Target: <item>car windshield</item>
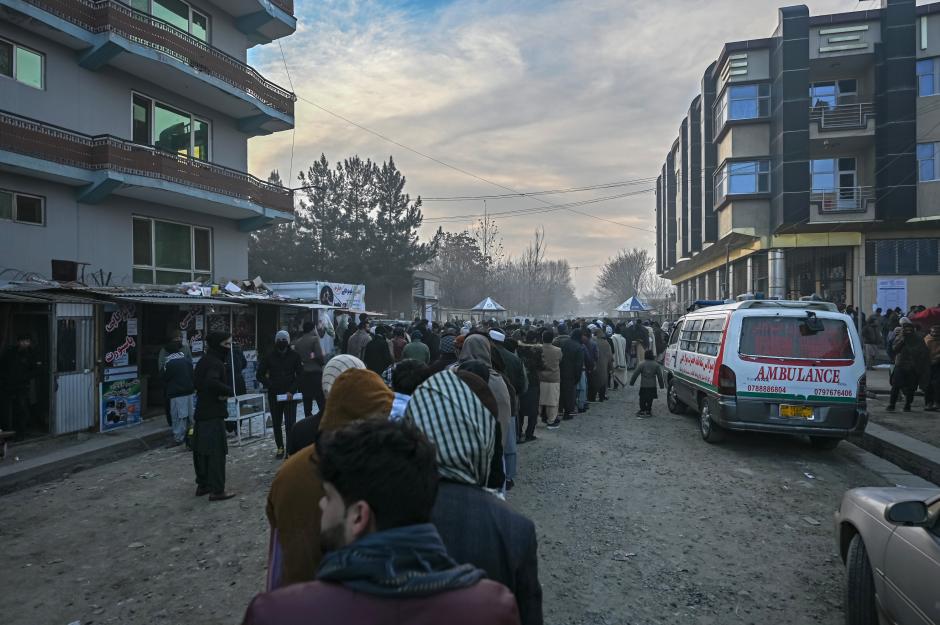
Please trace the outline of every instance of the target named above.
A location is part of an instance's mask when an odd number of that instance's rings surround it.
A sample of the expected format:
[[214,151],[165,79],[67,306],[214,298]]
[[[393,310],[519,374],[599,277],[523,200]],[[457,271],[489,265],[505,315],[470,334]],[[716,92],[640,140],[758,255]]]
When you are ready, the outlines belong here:
[[742,355],[808,359],[854,359],[853,348],[845,322],[838,319],[819,319],[824,330],[814,334],[807,333],[804,325],[805,317],[793,317],[748,317],[743,320],[739,350]]

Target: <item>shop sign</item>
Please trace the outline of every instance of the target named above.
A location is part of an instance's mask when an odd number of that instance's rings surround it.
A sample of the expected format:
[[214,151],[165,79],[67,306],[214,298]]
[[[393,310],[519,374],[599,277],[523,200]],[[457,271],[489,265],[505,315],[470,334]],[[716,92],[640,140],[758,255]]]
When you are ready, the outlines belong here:
[[334,306],[338,308],[360,311],[365,311],[365,286],[360,284],[331,283],[327,282],[315,282],[315,286],[320,303],[329,306]]
[[135,377],[131,379],[121,379],[103,382],[99,386],[99,394],[101,398],[100,415],[101,428],[102,432],[138,424],[141,422],[141,384],[139,379]]
[[106,369],[137,366],[138,352],[136,306],[130,303],[108,304],[104,306],[102,342],[102,357]]

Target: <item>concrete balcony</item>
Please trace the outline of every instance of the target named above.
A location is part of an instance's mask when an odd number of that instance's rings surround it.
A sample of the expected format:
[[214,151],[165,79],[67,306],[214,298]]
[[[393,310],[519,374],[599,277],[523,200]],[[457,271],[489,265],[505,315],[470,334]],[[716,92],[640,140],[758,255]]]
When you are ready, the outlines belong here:
[[242,231],[250,231],[277,221],[293,220],[293,194],[291,190],[268,183],[246,173],[174,153],[166,152],[107,135],[88,136],[0,110],[0,170],[47,180],[75,187],[77,201],[86,204],[100,203],[113,194],[237,220]]
[[836,142],[844,148],[859,149],[869,143],[873,142],[876,128],[875,108],[873,103],[857,103],[853,104],[845,104],[832,107],[814,107],[810,109],[810,141],[824,142],[828,144]]
[[818,224],[869,221],[875,219],[875,189],[870,186],[857,186],[855,187],[843,187],[831,189],[812,189],[810,195],[810,223]]
[[250,135],[259,135],[293,128],[295,95],[266,79],[252,67],[159,19],[133,9],[119,0],[0,0],[0,4],[30,18],[21,20],[18,25],[37,32],[77,51],[80,65],[93,71],[109,65],[138,76],[145,76],[150,81],[238,120],[240,129]]
[[294,0],[211,0],[230,15],[236,16],[236,24],[241,31],[247,33],[254,44],[265,44],[279,38],[287,36],[295,32],[297,21],[294,15]]

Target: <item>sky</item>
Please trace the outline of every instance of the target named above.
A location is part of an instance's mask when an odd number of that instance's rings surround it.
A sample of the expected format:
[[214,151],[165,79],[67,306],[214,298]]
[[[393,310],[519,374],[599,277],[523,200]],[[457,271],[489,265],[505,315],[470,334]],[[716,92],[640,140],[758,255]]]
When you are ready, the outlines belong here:
[[[263,179],[275,168],[296,187],[296,174],[324,154],[332,164],[352,155],[384,162],[391,155],[408,180],[406,190],[413,198],[496,195],[510,193],[504,187],[523,192],[565,189],[655,178],[693,98],[698,94],[702,75],[726,42],[770,36],[777,24],[778,0],[296,0],[298,30],[292,37],[250,50],[249,61],[271,80],[297,92],[296,129],[250,140],[250,171]],[[653,181],[627,186],[539,197],[557,205],[635,192],[633,196],[578,206],[579,215],[564,209],[496,220],[508,255],[519,256],[538,226],[544,226],[549,258],[566,258],[573,267],[578,296],[589,294],[602,264],[621,249],[637,247],[655,251]],[[439,226],[452,232],[470,228],[484,209],[483,200],[451,202],[425,201],[422,236],[429,239]],[[806,3],[813,15],[879,7],[881,0],[812,0]],[[533,198],[487,200],[489,213],[536,207],[552,208]],[[322,109],[331,111],[402,145],[494,183],[452,169],[352,125]],[[455,217],[439,223],[432,218]]]

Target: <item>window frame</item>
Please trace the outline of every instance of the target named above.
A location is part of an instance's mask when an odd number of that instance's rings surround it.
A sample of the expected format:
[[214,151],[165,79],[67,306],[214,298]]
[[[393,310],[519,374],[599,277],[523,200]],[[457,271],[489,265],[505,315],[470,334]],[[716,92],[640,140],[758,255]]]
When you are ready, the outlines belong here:
[[[727,124],[733,122],[749,122],[757,120],[766,120],[770,118],[771,84],[765,81],[738,83],[727,83],[717,97],[712,112],[712,118],[714,126],[713,133],[715,137],[719,136]],[[754,100],[757,106],[757,115],[753,117],[731,117],[732,102]],[[749,88],[747,87],[757,87],[757,96],[740,97],[736,98],[731,96],[735,89]],[[766,104],[766,113],[761,114],[762,106]],[[766,95],[761,95],[762,90],[766,91]]]
[[[134,141],[134,113],[135,99],[138,98],[149,101],[150,105],[148,109],[148,120],[150,141],[145,147],[177,156],[184,156],[199,162],[212,163],[213,146],[213,125],[211,121],[203,116],[199,116],[184,108],[178,107],[138,91],[132,89],[130,110],[131,126],[131,140]],[[156,146],[155,125],[156,108],[158,104],[173,112],[181,113],[190,117],[190,130],[189,153],[185,155],[160,148]],[[206,124],[208,129],[207,135],[206,158],[202,159],[194,156],[196,135],[195,125],[197,121]]]
[[[921,238],[867,239],[865,243],[865,274],[871,276],[940,276],[940,238],[936,237]],[[915,272],[901,272],[901,257],[914,258]],[[886,254],[890,257],[891,270],[883,271],[879,267],[879,261],[883,262],[887,260],[879,257]],[[923,266],[928,259],[931,252],[934,257],[933,266]],[[905,244],[913,247],[906,249],[901,248]],[[890,246],[890,251],[883,249]],[[931,250],[927,247],[931,246],[935,249]]]
[[[940,95],[940,65],[940,57],[933,56],[924,58],[916,59],[915,64],[915,77],[917,85],[917,97],[930,97]],[[931,93],[925,94],[921,92],[921,79],[925,76],[930,76],[932,83],[932,89]],[[920,64],[928,62],[932,65],[930,73],[920,72]]]
[[[158,266],[156,262],[156,222],[188,227],[189,231],[190,257],[189,281],[199,280],[199,276],[208,276],[210,280],[214,278],[214,233],[213,228],[184,222],[157,218],[141,215],[132,215],[132,222],[131,252],[132,268],[132,273],[139,271],[150,271],[151,281],[143,284],[154,285],[162,283],[156,281],[157,272],[164,272],[181,274],[186,273],[186,269],[173,268]],[[150,265],[144,265],[134,262],[134,226],[136,221],[145,221],[149,223],[149,248]],[[205,269],[196,267],[196,231],[204,231],[208,233],[208,259],[209,267]]]
[[[183,30],[173,24],[154,15],[153,10],[153,0],[145,0],[147,7],[147,11],[142,11],[133,6],[132,0],[122,0],[123,3],[133,10],[143,12],[151,18],[157,20],[191,36],[207,45],[211,45],[212,37],[212,24],[211,15],[204,10],[194,7],[191,3],[186,0],[178,0],[188,7],[188,30]],[[206,19],[206,39],[203,39],[193,34],[194,14],[198,14]]]
[[[938,148],[940,148],[940,142],[917,142],[915,150],[915,157],[917,161],[917,177],[918,183],[927,182],[932,182],[940,180],[940,161],[938,161]],[[925,179],[921,177],[923,165],[921,163],[927,161],[933,161],[932,168],[933,171],[932,178]],[[921,158],[921,148],[929,146],[932,151],[930,158]]]
[[[714,208],[721,206],[734,197],[766,196],[772,192],[771,181],[771,159],[767,158],[735,160],[725,160],[717,169],[713,177]],[[743,192],[731,192],[730,179],[734,176],[750,176],[753,175],[755,180],[755,191]],[[736,165],[746,165],[751,163],[756,169],[753,174],[743,173],[733,174],[729,173],[732,167]],[[761,182],[762,178],[766,183],[766,190],[761,190]]]
[[[23,193],[9,189],[0,188],[0,193],[11,195],[11,214],[10,218],[0,217],[0,221],[32,226],[42,227],[46,227],[46,217],[47,213],[46,206],[46,198],[40,195],[28,193]],[[18,204],[17,197],[24,197],[32,199],[39,200],[40,204],[41,221],[39,223],[32,221],[26,221],[18,218]]]
[[[22,45],[12,40],[5,37],[0,37],[0,41],[10,45],[12,49],[11,60],[11,75],[0,74],[0,79],[9,79],[27,87],[42,91],[46,91],[46,57],[45,53],[31,47]],[[17,53],[18,48],[39,56],[40,62],[40,85],[39,87],[19,79],[17,75],[17,68],[18,64]]]

